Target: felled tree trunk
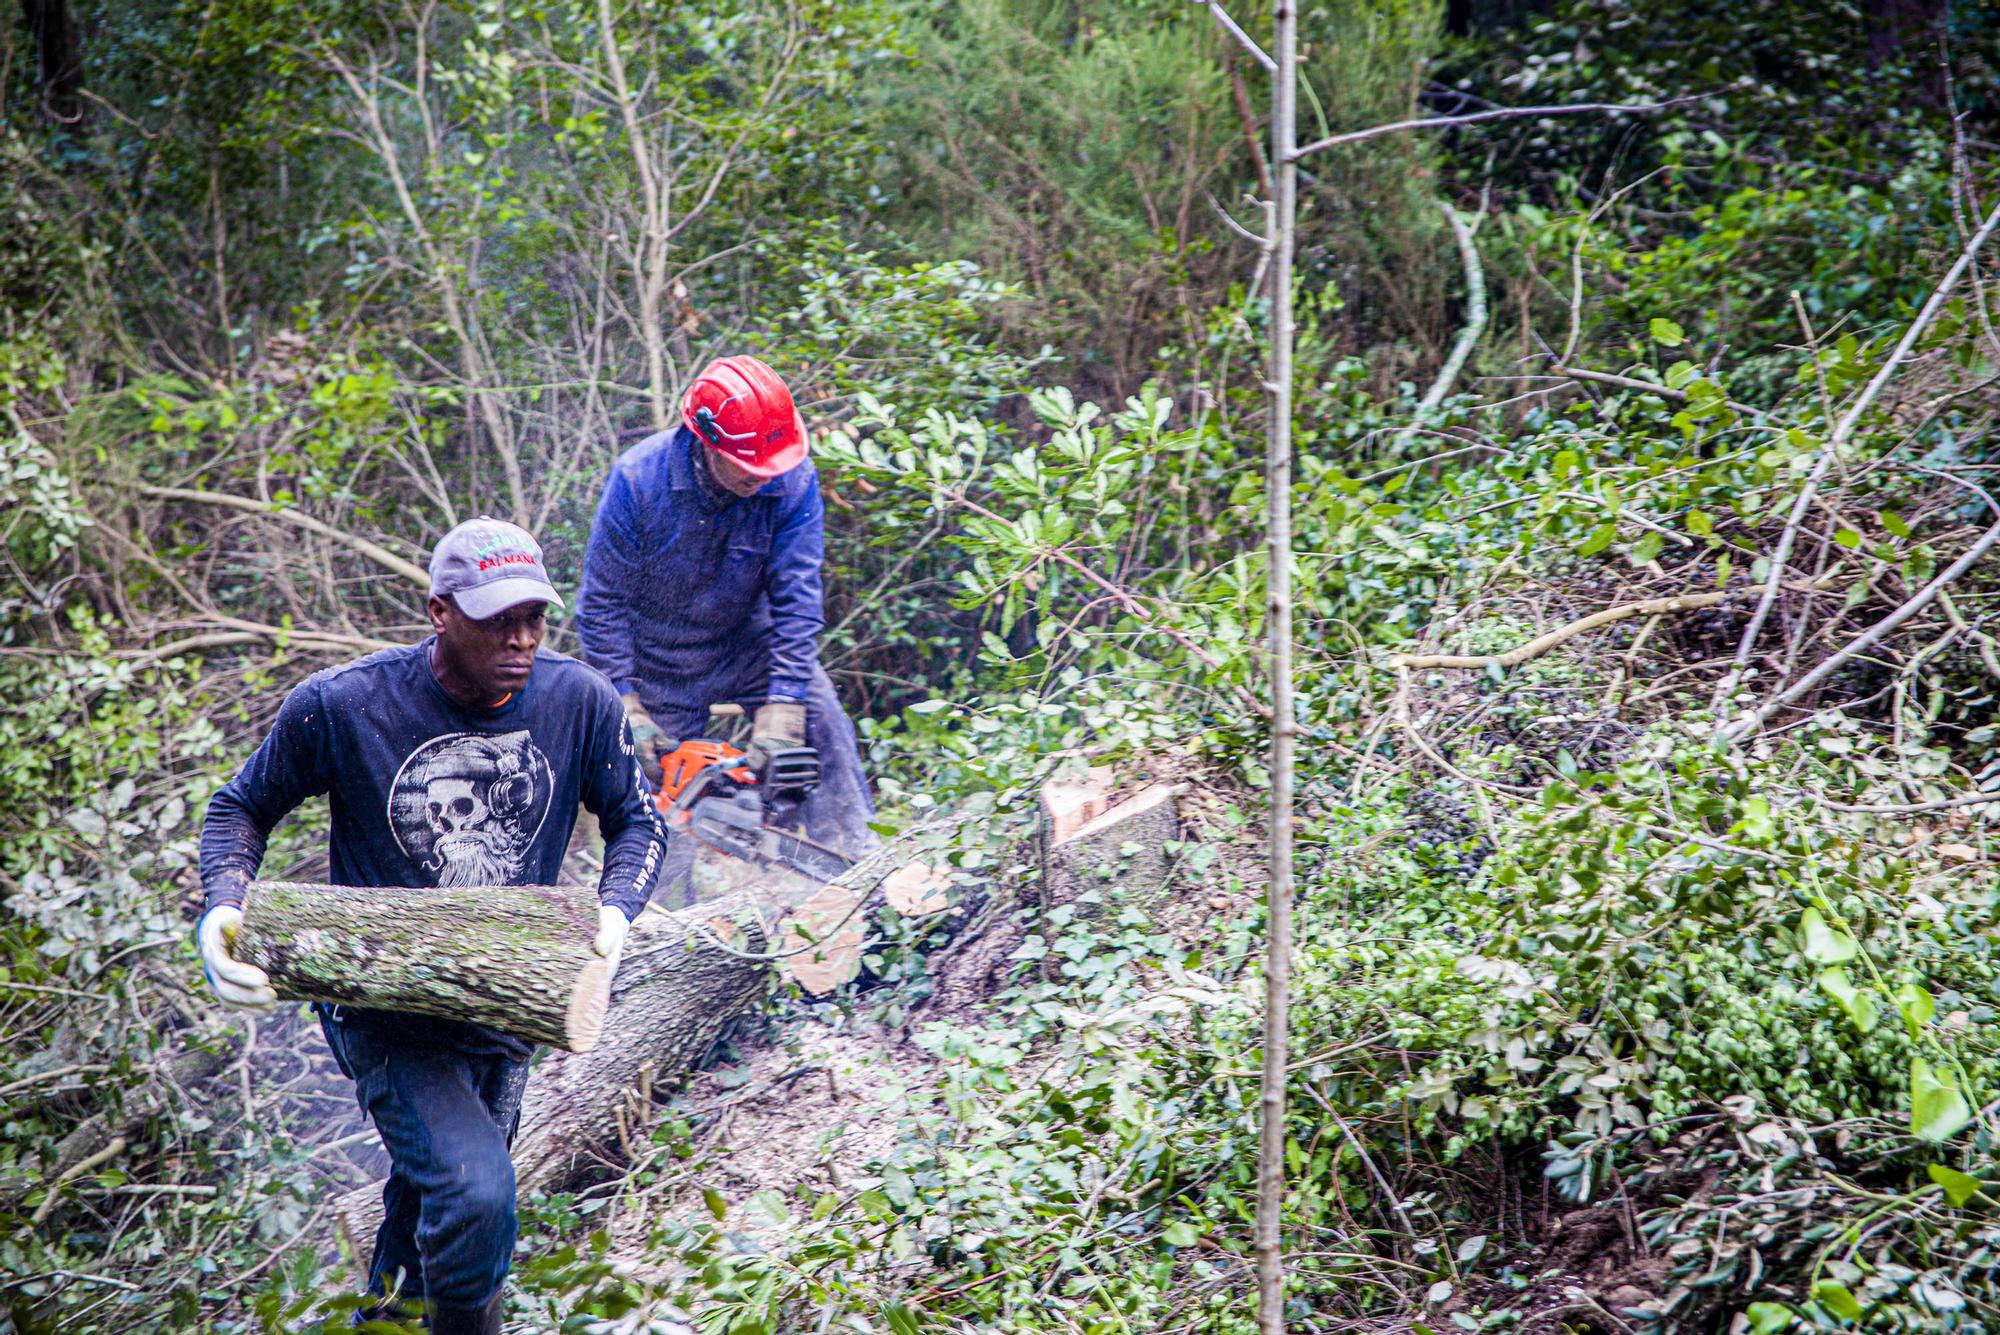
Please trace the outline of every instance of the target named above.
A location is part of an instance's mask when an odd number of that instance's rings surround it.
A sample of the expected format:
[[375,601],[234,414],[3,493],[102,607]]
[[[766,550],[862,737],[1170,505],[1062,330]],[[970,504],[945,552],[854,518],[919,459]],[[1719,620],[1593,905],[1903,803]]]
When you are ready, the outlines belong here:
[[[588,1052],[553,1053],[533,1067],[512,1152],[521,1195],[558,1188],[574,1178],[582,1160],[601,1147],[616,1153],[621,1110],[629,1106],[635,1090],[676,1080],[707,1050],[728,1021],[754,1008],[764,998],[772,973],[768,964],[718,947],[718,938],[748,956],[767,951],[769,934],[756,910],[770,914],[770,896],[744,893],[675,912],[647,911],[634,922],[611,991],[611,1003],[599,1042]],[[370,1256],[381,1217],[381,1182],[349,1192],[334,1205],[334,1222],[358,1259]]]
[[260,881],[251,885],[233,954],[267,972],[280,997],[472,1021],[528,1041],[585,1053],[598,1041],[609,995],[610,965],[593,951],[597,914],[596,894],[575,887],[512,886],[429,889],[371,888]]
[[[780,970],[809,990],[854,976],[863,926],[885,906],[905,915],[928,915],[950,907],[945,871],[913,863],[890,872],[894,854],[883,849],[879,878],[858,898],[800,879],[762,874],[744,889],[673,912],[650,909],[633,924],[599,1045],[587,1053],[553,1053],[533,1067],[512,1152],[521,1196],[570,1186],[588,1159],[610,1166],[621,1160],[627,1112],[644,1113],[644,1091],[676,1083],[708,1049],[727,1022],[758,1007]],[[1104,792],[1084,810],[1067,801],[1045,801],[1046,840],[1061,903],[1096,883],[1128,892],[1131,905],[1155,905],[1171,886],[1166,844],[1179,836],[1176,787],[1154,784],[1119,802],[1106,779]],[[333,1206],[334,1223],[358,1259],[370,1256],[381,1217],[381,1182],[347,1192]],[[1021,938],[1000,928],[991,968],[1005,969],[1004,957]],[[765,953],[797,952],[775,962]]]

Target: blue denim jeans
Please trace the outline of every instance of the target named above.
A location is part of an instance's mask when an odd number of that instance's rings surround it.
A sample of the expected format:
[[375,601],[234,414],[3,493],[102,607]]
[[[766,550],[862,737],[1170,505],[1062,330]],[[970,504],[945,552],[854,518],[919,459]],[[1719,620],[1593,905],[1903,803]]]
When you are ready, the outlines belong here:
[[368,1293],[378,1296],[398,1295],[405,1302],[474,1309],[487,1302],[504,1282],[517,1233],[515,1173],[509,1153],[529,1064],[500,1053],[476,1052],[399,1035],[392,1015],[321,1008],[321,1026],[340,1066],[356,1083],[357,1100],[374,1123],[392,1163],[383,1198],[384,1212],[369,1271]]

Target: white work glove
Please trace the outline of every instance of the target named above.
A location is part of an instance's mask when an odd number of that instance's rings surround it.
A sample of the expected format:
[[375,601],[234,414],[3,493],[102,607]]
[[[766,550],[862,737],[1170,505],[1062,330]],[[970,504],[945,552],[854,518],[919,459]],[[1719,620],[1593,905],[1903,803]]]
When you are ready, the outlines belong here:
[[620,956],[628,933],[630,923],[623,910],[614,905],[604,904],[599,907],[598,915],[599,925],[594,942],[595,953],[616,963]]
[[220,1000],[226,1006],[250,1009],[262,1009],[275,1005],[279,999],[266,973],[255,966],[237,961],[230,953],[243,919],[242,909],[236,905],[222,904],[209,909],[197,924],[196,941],[207,979]]

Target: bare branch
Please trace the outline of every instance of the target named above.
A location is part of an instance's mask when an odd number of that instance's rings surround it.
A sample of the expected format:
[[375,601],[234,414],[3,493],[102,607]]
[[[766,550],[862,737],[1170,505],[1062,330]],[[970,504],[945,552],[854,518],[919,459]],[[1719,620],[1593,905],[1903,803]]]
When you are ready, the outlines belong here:
[[1819,664],[1798,681],[1734,723],[1722,734],[1729,740],[1737,740],[1759,726],[1777,711],[1801,699],[1852,658],[1867,651],[1934,601],[1945,588],[1967,570],[2000,541],[2000,524],[1995,524],[1954,563],[1935,577],[1914,596]]
[[1680,105],[1701,101],[1716,94],[1706,93],[1685,96],[1655,103],[1638,104],[1592,103],[1502,108],[1456,116],[1418,118],[1330,136],[1295,150],[1291,156],[1294,161],[1322,149],[1361,142],[1409,130],[1454,127],[1501,120],[1591,113],[1612,114],[1652,114]]
[[158,498],[217,506],[290,523],[342,544],[379,565],[428,589],[430,576],[423,568],[367,539],[335,527],[305,512],[296,509],[275,507],[254,499],[226,493],[180,488],[161,487],[142,483],[136,489],[142,494]]
[[1511,668],[1541,656],[1580,634],[1630,617],[1694,610],[1714,606],[1731,596],[1728,590],[1649,599],[1604,609],[1546,633],[1500,654],[1468,656],[1442,654],[1422,655],[1394,655],[1388,661],[1388,666],[1400,669],[1484,669],[1490,667]]
[[[1687,393],[1663,385],[1631,377],[1556,364],[1549,368],[1553,373],[1576,381],[1601,384],[1653,394],[1672,402],[1684,404],[1688,401]],[[1742,416],[1762,416],[1761,411],[1748,405],[1726,400],[1725,405]]]
[[1845,812],[1876,814],[1915,814],[1980,805],[2000,800],[2000,791],[1964,795],[1953,798],[1913,804],[1847,804],[1816,797],[1811,799],[1814,804]]
[[[1747,666],[1756,641],[1774,605],[1799,528],[1828,469],[1861,420],[1945,305],[1947,296],[1971,264],[1973,258],[2000,225],[2000,206],[1996,206],[1977,233],[1968,241],[1882,366],[1833,428],[1793,506],[1771,561],[1765,589],[1741,638],[1730,671],[1719,685],[1714,698],[1718,709],[1726,705]],[[1760,708],[1747,722],[1725,729],[1725,735],[1737,738],[1768,716],[1775,703]]]
[[1256,1262],[1259,1331],[1264,1335],[1286,1335],[1282,1222],[1286,1192],[1287,1076],[1294,883],[1293,842],[1295,719],[1293,697],[1292,493],[1294,340],[1293,282],[1298,163],[1296,125],[1298,0],[1276,0],[1273,11],[1277,56],[1272,93],[1271,136],[1275,177],[1265,253],[1272,276],[1265,483],[1266,623],[1270,701],[1268,872],[1256,1202],[1253,1250]]
[[1277,62],[1256,43],[1226,12],[1216,0],[1194,0],[1207,8],[1220,28],[1231,37],[1269,74],[1277,71]]
[[393,645],[389,642],[326,632],[288,630],[278,627],[268,627],[260,630],[239,630],[208,632],[189,636],[121,658],[120,662],[136,667],[203,649],[282,641],[297,649],[333,653],[370,653]]
[[1399,449],[1414,432],[1427,423],[1448,394],[1484,332],[1488,321],[1487,297],[1482,264],[1470,230],[1454,208],[1446,201],[1436,202],[1449,223],[1459,248],[1467,289],[1467,311],[1466,322],[1438,376],[1416,410],[1411,422],[1396,436],[1395,445]]

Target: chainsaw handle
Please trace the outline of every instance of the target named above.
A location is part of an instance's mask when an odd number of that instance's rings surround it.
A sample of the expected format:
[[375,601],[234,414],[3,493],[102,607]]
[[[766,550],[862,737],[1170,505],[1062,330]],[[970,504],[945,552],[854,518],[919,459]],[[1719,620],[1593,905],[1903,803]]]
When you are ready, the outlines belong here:
[[808,746],[774,746],[767,744],[753,744],[751,754],[753,767],[759,784],[775,796],[806,796],[817,786],[821,776],[821,762],[817,750]]

